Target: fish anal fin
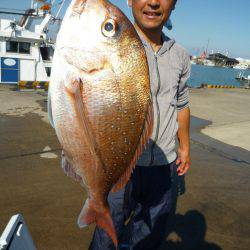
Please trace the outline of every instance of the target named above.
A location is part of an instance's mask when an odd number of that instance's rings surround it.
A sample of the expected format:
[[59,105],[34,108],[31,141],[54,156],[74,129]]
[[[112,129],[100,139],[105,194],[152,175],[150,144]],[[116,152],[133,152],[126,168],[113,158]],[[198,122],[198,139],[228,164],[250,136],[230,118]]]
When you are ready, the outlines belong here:
[[85,203],[80,214],[78,218],[78,225],[81,229],[93,223],[96,223],[96,225],[106,231],[107,234],[109,235],[113,242],[116,248],[117,248],[118,244],[118,242],[115,229],[111,215],[108,207],[103,207],[100,209],[99,207],[98,211],[92,204],[91,200],[88,198]]
[[64,151],[62,151],[61,157],[62,167],[66,175],[70,177],[76,181],[80,182],[80,183],[84,182],[82,180],[82,177],[75,172],[73,168],[70,164],[65,155]]
[[144,125],[144,129],[136,150],[133,158],[129,166],[125,172],[118,181],[113,187],[111,191],[114,192],[116,192],[123,188],[127,183],[128,182],[137,162],[145,146],[149,139],[152,132],[153,126],[153,113],[152,104],[151,101],[148,107],[148,111]]

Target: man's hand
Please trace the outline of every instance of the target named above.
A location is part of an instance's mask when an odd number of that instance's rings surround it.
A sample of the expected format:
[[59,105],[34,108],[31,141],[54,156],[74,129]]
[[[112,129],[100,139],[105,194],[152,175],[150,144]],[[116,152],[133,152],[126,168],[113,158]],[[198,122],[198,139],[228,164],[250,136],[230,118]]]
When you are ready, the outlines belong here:
[[189,150],[185,150],[179,147],[178,152],[178,157],[176,161],[176,165],[178,166],[177,171],[179,176],[181,176],[185,174],[186,174],[189,169],[191,164],[190,161],[190,157]]

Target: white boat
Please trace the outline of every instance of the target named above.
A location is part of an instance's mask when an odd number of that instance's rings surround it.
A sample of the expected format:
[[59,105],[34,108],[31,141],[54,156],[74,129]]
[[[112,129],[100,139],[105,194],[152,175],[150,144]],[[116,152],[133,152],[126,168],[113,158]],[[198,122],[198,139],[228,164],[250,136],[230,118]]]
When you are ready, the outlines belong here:
[[249,68],[249,65],[247,64],[240,63],[232,68],[235,68],[233,69],[245,70]]
[[236,77],[235,79],[241,82],[246,82],[250,83],[250,75],[246,76],[245,76],[243,72],[240,72]]
[[239,80],[240,85],[245,88],[248,88],[249,90],[250,86],[250,75],[245,76],[243,71],[241,71],[235,78],[238,82]]
[[[48,26],[50,22],[56,20],[61,8],[65,1],[60,1],[57,5],[57,11],[56,15],[52,15],[51,11],[45,8],[41,8],[38,2],[42,2],[42,6],[46,6],[52,8],[56,1],[51,1],[49,5],[45,5],[47,1],[42,1],[38,0],[37,4],[31,1],[31,9],[27,10],[18,22],[13,19],[0,19],[0,83],[9,84],[17,84],[21,81],[38,82],[45,82],[49,81],[50,76],[52,59],[54,51],[54,42],[48,38]],[[39,24],[34,25],[34,21]],[[17,15],[21,13],[13,13]]]

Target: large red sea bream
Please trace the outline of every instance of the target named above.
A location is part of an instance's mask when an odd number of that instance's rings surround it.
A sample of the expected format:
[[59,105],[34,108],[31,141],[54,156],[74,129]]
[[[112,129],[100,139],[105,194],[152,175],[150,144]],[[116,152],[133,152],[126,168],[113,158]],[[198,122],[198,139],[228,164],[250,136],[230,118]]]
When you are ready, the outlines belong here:
[[108,192],[118,190],[125,186],[140,154],[151,133],[152,127],[152,105],[150,95],[150,89],[148,69],[145,53],[139,38],[133,26],[123,13],[108,1],[104,0],[73,0],[67,12],[58,35],[52,70],[49,92],[51,99],[52,114],[55,130],[63,150],[63,167],[68,175],[79,181],[87,191],[88,197],[78,219],[79,226],[83,227],[95,222],[99,226],[105,230],[117,247],[117,238],[107,202]]

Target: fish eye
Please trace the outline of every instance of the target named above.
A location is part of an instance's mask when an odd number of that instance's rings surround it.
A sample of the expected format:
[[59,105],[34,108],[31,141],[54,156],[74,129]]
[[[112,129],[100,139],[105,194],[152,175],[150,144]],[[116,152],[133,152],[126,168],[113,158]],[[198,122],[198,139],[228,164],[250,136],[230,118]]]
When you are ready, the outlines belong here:
[[106,22],[108,23],[105,23],[104,27],[105,31],[110,32],[114,29],[114,27],[112,23],[110,22]]
[[103,22],[102,27],[102,32],[104,36],[109,37],[113,37],[116,33],[117,29],[117,25],[115,21],[116,20],[111,19],[107,19]]

